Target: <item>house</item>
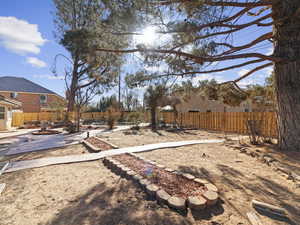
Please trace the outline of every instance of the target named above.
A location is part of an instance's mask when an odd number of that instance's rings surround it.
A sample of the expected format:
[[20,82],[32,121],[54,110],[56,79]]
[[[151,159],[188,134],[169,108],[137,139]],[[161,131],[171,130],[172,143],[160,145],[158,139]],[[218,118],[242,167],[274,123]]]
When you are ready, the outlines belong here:
[[233,107],[225,104],[221,101],[215,100],[210,100],[206,97],[195,93],[195,94],[191,96],[187,99],[181,101],[181,103],[176,106],[178,112],[252,112],[253,110],[253,105],[250,100],[247,100],[241,103],[240,106]]
[[8,76],[3,76],[5,77],[0,77],[0,94],[6,98],[13,99],[22,103],[22,108],[21,108],[23,112],[39,112],[52,111],[56,107],[65,105],[65,99],[54,92],[35,83],[24,78]]
[[12,115],[13,109],[17,109],[21,107],[21,102],[15,101],[17,100],[10,99],[0,95],[0,130],[8,130],[11,128],[12,120]]

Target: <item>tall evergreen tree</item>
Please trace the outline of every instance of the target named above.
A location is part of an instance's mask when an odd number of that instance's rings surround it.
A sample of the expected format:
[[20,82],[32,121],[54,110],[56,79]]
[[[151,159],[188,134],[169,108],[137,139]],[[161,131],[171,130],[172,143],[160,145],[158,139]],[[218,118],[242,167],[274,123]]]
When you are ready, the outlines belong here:
[[65,77],[67,89],[68,111],[74,111],[75,99],[76,93],[89,86],[95,86],[100,89],[113,84],[119,71],[122,61],[122,56],[110,53],[97,52],[94,50],[98,47],[109,48],[123,48],[127,46],[128,35],[115,35],[115,32],[120,29],[130,29],[131,25],[136,23],[135,14],[131,12],[133,8],[128,4],[118,4],[118,8],[114,5],[114,1],[100,0],[53,0],[55,7],[55,16],[54,21],[56,25],[56,36],[60,44],[64,45],[70,56],[57,55],[55,62],[54,72],[58,73],[56,69],[57,61],[62,56],[67,62],[68,66],[64,68],[65,72]]
[[[167,15],[168,22],[162,21],[157,32],[172,35],[174,39],[163,46],[154,47],[145,46],[129,49],[99,49],[97,50],[119,53],[127,53],[140,52],[144,54],[155,54],[172,65],[174,70],[161,76],[171,75],[180,76],[195,75],[219,72],[249,66],[254,67],[227,87],[234,91],[229,92],[229,96],[235,93],[236,83],[256,72],[270,66],[274,66],[275,93],[277,98],[278,114],[279,146],[283,150],[299,151],[300,137],[300,78],[299,74],[300,66],[300,0],[294,0],[199,0],[154,0],[148,2],[153,8],[157,8]],[[235,44],[237,34],[253,27],[263,28],[260,34],[255,37],[255,33],[251,35],[251,40],[243,44]],[[258,44],[271,42],[275,51],[270,54],[264,54],[254,49]],[[217,69],[206,69],[212,62],[229,62],[234,62],[230,65],[225,64]]]

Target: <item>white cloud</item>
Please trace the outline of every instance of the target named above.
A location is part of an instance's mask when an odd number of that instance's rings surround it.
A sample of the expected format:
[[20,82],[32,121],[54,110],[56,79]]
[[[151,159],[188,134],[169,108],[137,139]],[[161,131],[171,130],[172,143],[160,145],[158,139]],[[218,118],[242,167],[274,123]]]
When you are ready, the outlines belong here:
[[38,30],[38,25],[34,24],[31,24],[24,20],[17,19],[16,17],[0,17],[0,44],[8,50],[19,54],[32,53],[37,54],[40,52],[40,48],[47,40],[43,38],[41,34]]
[[63,80],[64,78],[64,76],[60,76],[50,75],[33,75],[33,77],[42,79],[57,80]]
[[47,66],[47,64],[43,61],[35,57],[27,57],[26,60],[27,63],[30,64],[35,67],[42,68]]

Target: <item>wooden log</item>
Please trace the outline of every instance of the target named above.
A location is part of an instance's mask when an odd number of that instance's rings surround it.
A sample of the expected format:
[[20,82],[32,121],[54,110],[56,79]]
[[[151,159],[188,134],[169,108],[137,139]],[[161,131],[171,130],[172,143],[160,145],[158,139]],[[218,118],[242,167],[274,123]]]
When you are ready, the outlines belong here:
[[263,225],[255,212],[249,212],[248,211],[247,216],[252,225]]
[[4,190],[6,186],[6,184],[5,183],[1,183],[0,186],[0,196],[1,194]]
[[101,150],[101,149],[93,145],[87,141],[85,140],[82,141],[83,144],[94,152],[100,152]]
[[8,169],[9,162],[8,162],[4,163],[4,164],[0,171],[0,175],[2,175],[2,174],[6,169],[7,167]]
[[287,217],[287,213],[285,209],[280,207],[279,207],[266,203],[255,200],[252,200],[252,204],[253,208],[264,211],[268,213],[270,213],[279,216],[283,217]]

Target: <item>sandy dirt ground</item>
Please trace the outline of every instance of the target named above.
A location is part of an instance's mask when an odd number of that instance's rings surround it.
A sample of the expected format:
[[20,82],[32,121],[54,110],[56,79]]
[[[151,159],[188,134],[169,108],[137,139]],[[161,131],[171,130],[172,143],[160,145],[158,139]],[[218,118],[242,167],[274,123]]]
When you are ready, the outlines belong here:
[[[164,149],[139,154],[172,168],[206,178],[215,184],[220,189],[221,200],[217,206],[198,214],[181,215],[157,204],[153,201],[149,201],[144,193],[130,182],[114,174],[104,166],[101,161],[51,166],[0,175],[0,183],[6,183],[7,187],[0,197],[0,225],[64,225],[79,224],[90,225],[94,224],[105,225],[149,225],[156,224],[221,225],[244,225],[249,224],[246,218],[246,213],[253,210],[250,204],[252,198],[278,205],[286,208],[296,222],[295,224],[300,224],[300,189],[296,187],[294,183],[276,172],[268,166],[247,155],[228,147],[224,144],[204,144],[170,149]],[[118,132],[100,136],[105,140],[122,147],[170,141],[223,138],[223,134],[189,130],[185,132],[175,133],[163,131],[156,133],[147,130],[143,130],[137,134],[127,134],[128,132]],[[15,160],[88,153],[82,145],[75,145],[64,148],[48,151],[27,154],[14,159]],[[288,224],[287,222],[270,219],[264,216],[259,216],[264,225]]]

